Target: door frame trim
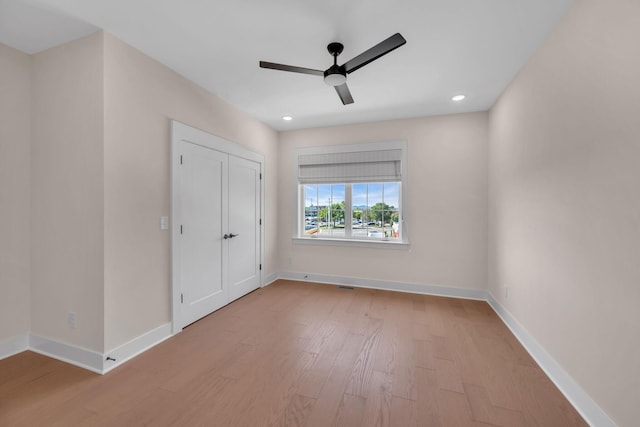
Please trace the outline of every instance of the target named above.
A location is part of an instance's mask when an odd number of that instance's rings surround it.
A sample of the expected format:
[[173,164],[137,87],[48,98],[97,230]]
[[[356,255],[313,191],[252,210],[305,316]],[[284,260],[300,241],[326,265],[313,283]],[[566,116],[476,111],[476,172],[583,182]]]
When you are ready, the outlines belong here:
[[[180,154],[178,148],[179,143],[183,141],[187,142],[259,163],[261,176],[265,177],[265,162],[264,155],[250,150],[241,145],[210,133],[185,124],[175,120],[171,120],[171,151],[170,155],[171,161],[170,173],[171,177],[171,216],[170,220],[171,238],[171,325],[172,333],[176,334],[182,331],[181,295],[182,291],[179,262],[181,254],[180,247],[177,243],[179,238],[179,215],[178,211],[179,189],[179,175],[176,171],[180,165]],[[263,225],[260,229],[260,264],[264,266],[265,206],[264,196],[265,184],[265,179],[260,179],[260,215]],[[263,270],[260,270],[260,287],[263,283]]]

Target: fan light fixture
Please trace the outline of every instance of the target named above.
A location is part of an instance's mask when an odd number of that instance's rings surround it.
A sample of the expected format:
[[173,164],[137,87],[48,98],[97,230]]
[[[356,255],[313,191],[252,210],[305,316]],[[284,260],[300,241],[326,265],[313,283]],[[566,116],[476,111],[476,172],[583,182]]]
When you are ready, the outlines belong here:
[[[326,85],[333,86],[339,86],[345,83],[347,79],[346,72],[343,70],[336,64],[332,66],[324,72],[324,81]],[[337,58],[337,54],[334,54],[334,58]]]
[[336,74],[328,74],[324,77],[324,81],[326,85],[333,86],[339,86],[345,83],[347,79],[345,75],[338,73],[334,73]]
[[284,116],[282,116],[282,120],[286,121],[290,121],[294,118],[292,116],[286,115]]
[[467,97],[465,96],[466,95],[460,94],[452,97],[451,100],[457,102],[464,100]]

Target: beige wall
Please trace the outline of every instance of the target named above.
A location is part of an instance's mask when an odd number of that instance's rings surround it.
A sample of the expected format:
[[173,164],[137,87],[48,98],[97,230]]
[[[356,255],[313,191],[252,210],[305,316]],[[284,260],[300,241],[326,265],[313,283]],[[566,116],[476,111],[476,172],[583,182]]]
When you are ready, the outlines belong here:
[[159,230],[159,216],[170,214],[170,119],[174,119],[217,135],[265,155],[266,185],[266,257],[263,271],[266,276],[276,271],[276,219],[277,133],[155,61],[110,35],[105,34],[105,139],[104,143],[105,239],[105,349],[110,350],[170,320],[170,232]]
[[[638,313],[640,298],[640,53],[640,2],[619,0],[610,1],[580,0],[571,10],[503,95],[490,113],[490,291],[621,427],[638,424],[638,390],[640,386],[640,325]],[[503,296],[503,285],[510,288],[508,299]]]
[[[32,166],[31,228],[32,266],[31,273],[32,332],[59,341],[96,351],[103,351],[103,242],[103,110],[102,35],[98,33],[93,35],[43,52],[33,56],[33,110]],[[77,316],[77,329],[70,329],[67,324],[67,312],[75,312]]]
[[[473,113],[416,119],[400,120],[357,125],[283,132],[280,137],[279,212],[279,253],[280,270],[286,271],[345,276],[360,278],[474,289],[486,289],[487,205],[487,113]],[[294,171],[296,148],[384,140],[407,140],[409,160],[408,198],[405,209],[408,209],[410,249],[398,250],[296,244],[292,240],[294,221],[295,176]]]
[[[2,217],[1,263],[0,278],[4,297],[0,299],[0,341],[31,331],[47,338],[99,352],[110,350],[170,320],[170,233],[159,229],[159,216],[170,214],[170,119],[175,119],[233,141],[265,156],[265,277],[276,272],[277,183],[277,136],[276,132],[108,34],[98,33],[30,57],[0,45],[1,85],[0,113],[4,123],[0,129]],[[74,330],[67,325],[67,313],[76,312],[77,326]]]
[[0,284],[0,342],[18,335],[27,333],[30,329],[30,166],[31,120],[30,56],[0,44]]

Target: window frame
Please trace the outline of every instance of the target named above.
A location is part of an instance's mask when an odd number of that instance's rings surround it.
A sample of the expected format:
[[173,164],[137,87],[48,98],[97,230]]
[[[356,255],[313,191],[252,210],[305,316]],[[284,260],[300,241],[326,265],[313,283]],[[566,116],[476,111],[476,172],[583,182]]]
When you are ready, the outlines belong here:
[[[407,190],[408,168],[407,141],[384,141],[376,142],[299,148],[295,150],[294,167],[294,203],[293,240],[297,243],[317,245],[359,246],[378,247],[401,249],[409,247]],[[353,213],[352,198],[352,185],[357,183],[368,184],[383,183],[386,182],[399,182],[399,193],[398,208],[400,212],[400,239],[383,238],[331,237],[319,237],[315,235],[306,235],[304,231],[305,219],[305,206],[304,189],[305,185],[345,185],[345,234],[347,234],[347,229],[351,230]],[[327,154],[387,150],[395,150],[401,150],[401,177],[399,181],[376,181],[375,179],[361,182],[324,182],[320,181],[311,183],[307,182],[301,183],[299,179],[299,156],[310,154]]]

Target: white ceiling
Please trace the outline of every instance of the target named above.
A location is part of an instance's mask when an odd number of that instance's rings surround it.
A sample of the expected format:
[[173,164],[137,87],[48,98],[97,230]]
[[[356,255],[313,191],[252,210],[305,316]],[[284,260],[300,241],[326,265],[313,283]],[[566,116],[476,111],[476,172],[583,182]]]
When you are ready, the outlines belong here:
[[[109,32],[277,130],[293,129],[484,110],[489,108],[574,0],[179,0],[0,0],[0,42],[29,53],[34,53],[102,29]],[[325,85],[321,77],[258,68],[259,60],[324,70],[333,63],[325,45],[333,41],[341,41],[346,47],[337,62],[341,64],[399,31],[407,40],[407,44],[349,75],[348,84],[356,103],[343,106],[333,88]],[[451,95],[462,93],[468,97],[461,103],[451,102]],[[281,121],[283,115],[294,116],[293,122]]]

